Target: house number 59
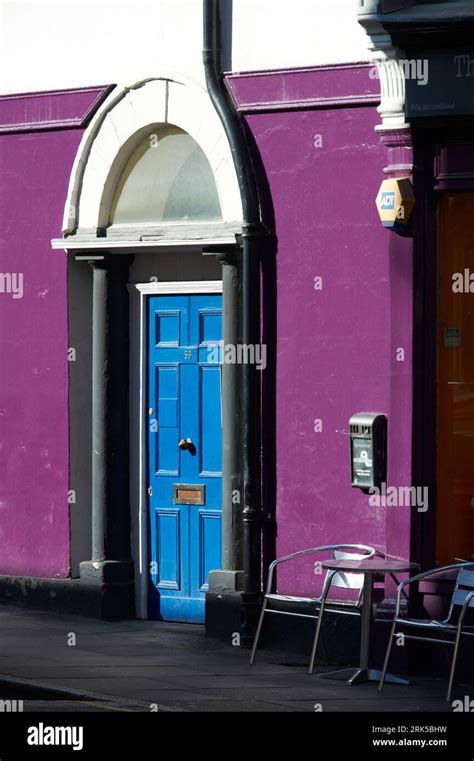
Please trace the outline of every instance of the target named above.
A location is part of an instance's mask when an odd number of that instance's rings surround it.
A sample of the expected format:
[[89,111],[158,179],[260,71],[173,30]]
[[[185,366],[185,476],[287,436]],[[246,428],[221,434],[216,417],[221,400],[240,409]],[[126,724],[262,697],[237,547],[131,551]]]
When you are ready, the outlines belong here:
[[191,359],[192,355],[192,354],[191,350],[185,350],[184,353],[184,358],[187,359]]

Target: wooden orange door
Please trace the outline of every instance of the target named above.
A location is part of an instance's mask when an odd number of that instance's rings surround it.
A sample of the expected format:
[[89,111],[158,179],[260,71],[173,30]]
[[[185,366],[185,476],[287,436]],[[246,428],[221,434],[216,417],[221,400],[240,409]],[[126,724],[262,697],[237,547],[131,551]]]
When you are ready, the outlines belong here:
[[441,564],[453,562],[455,557],[470,560],[474,557],[474,193],[454,193],[443,197],[439,209],[439,307],[438,330],[438,429],[437,452],[437,562]]

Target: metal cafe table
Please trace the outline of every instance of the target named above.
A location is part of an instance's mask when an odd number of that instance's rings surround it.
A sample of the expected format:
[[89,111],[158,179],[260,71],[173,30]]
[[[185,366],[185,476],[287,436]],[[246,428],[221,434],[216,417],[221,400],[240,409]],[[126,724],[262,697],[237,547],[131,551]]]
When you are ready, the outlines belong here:
[[[352,573],[364,573],[364,581],[362,597],[360,659],[359,667],[342,669],[319,675],[323,678],[343,679],[347,678],[350,685],[371,681],[379,682],[381,671],[370,668],[370,648],[371,638],[374,576],[382,574],[407,573],[419,570],[419,564],[399,559],[373,557],[367,560],[338,560],[334,559],[321,562],[324,568],[333,571]],[[390,674],[386,674],[386,681],[401,684],[409,684],[408,680]]]

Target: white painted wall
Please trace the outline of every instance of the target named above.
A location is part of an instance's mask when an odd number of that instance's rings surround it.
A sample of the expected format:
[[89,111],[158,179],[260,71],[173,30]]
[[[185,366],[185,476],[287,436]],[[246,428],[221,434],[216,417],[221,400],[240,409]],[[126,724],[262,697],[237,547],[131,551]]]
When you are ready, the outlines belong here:
[[357,21],[358,0],[234,0],[233,27],[233,71],[309,66],[318,64],[369,60],[365,32]]
[[[202,0],[0,0],[0,93],[6,93],[56,89],[121,82],[132,83],[146,77],[160,75],[160,68],[179,70],[196,80],[202,80],[201,46],[202,42]],[[365,36],[356,19],[357,0],[233,0],[233,28],[232,69],[236,71],[307,66],[324,63],[368,60]]]

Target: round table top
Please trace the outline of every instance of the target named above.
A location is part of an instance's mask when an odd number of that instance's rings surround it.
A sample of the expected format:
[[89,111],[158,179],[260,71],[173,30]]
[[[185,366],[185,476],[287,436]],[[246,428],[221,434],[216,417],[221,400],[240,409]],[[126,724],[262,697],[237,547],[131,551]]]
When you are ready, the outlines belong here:
[[338,560],[333,559],[322,561],[322,567],[329,570],[335,570],[344,572],[379,573],[402,572],[414,571],[421,569],[419,564],[399,559],[373,557],[373,558],[357,560],[343,559]]

